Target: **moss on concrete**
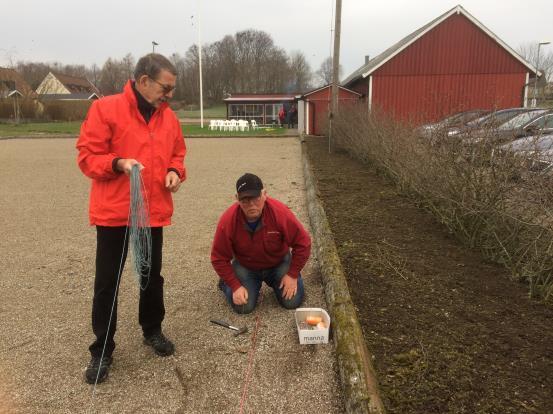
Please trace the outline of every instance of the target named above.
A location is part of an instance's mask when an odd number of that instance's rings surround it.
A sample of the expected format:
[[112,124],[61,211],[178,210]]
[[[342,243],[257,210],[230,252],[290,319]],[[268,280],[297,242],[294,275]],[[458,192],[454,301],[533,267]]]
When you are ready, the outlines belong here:
[[334,241],[324,210],[319,200],[317,189],[306,152],[302,145],[302,155],[309,213],[314,243],[314,251],[323,280],[326,300],[332,320],[333,333],[340,376],[344,394],[345,408],[348,413],[365,413],[384,414],[385,410],[380,395],[375,372],[372,362],[372,357],[367,348],[357,316]]

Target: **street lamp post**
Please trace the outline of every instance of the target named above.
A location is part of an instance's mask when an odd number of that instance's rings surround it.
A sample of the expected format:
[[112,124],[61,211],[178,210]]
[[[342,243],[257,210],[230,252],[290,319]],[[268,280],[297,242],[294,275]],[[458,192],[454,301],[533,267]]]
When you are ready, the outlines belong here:
[[537,106],[537,102],[536,98],[537,94],[537,85],[539,69],[540,48],[543,45],[547,45],[551,43],[552,42],[546,41],[544,42],[539,42],[538,45],[537,53],[536,66],[536,73],[534,85],[533,97],[532,102],[532,106],[535,107]]
[[155,53],[155,46],[159,45],[157,42],[153,41],[152,42],[152,53]]

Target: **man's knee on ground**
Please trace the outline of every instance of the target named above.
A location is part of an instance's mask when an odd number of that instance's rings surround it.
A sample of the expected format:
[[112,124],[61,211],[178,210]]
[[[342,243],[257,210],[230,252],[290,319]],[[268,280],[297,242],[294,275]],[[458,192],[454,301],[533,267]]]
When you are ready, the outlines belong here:
[[279,302],[281,306],[285,308],[286,309],[295,309],[299,307],[302,303],[304,298],[304,296],[303,292],[298,292],[295,296],[290,299],[287,300],[283,298],[280,298]]
[[298,308],[301,304],[301,301],[284,301],[282,302],[281,303],[282,307],[283,307],[286,309],[294,309]]
[[244,305],[237,305],[233,303],[232,307],[235,312],[239,314],[247,314],[251,313],[255,309],[256,303],[248,303]]

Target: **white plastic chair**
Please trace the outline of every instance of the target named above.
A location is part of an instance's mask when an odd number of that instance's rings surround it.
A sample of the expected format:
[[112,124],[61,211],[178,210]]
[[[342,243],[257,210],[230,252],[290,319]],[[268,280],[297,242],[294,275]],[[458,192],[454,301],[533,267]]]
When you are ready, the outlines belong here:
[[249,122],[251,122],[251,129],[254,130],[258,129],[258,126],[255,120],[253,119]]
[[224,120],[216,120],[216,129],[222,131],[224,128]]
[[210,120],[209,129],[210,130],[216,130],[217,128],[217,121],[215,120]]
[[238,120],[238,127],[240,131],[250,130],[249,129],[249,124],[247,120]]
[[223,129],[221,130],[225,131],[229,131],[230,129],[230,121],[228,120],[224,120],[223,123]]
[[231,121],[230,119],[229,130],[232,131],[238,131],[238,122],[236,120],[232,119]]

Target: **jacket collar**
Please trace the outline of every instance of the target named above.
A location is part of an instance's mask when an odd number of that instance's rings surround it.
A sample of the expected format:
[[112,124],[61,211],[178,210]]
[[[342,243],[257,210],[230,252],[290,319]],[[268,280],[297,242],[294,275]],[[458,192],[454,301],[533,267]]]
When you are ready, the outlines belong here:
[[[135,81],[129,80],[125,85],[123,89],[123,94],[127,100],[131,103],[131,105],[137,108],[138,110],[138,104],[137,99],[133,90],[132,83]],[[157,109],[156,111],[161,111],[168,107],[168,103],[167,102],[163,102]]]

